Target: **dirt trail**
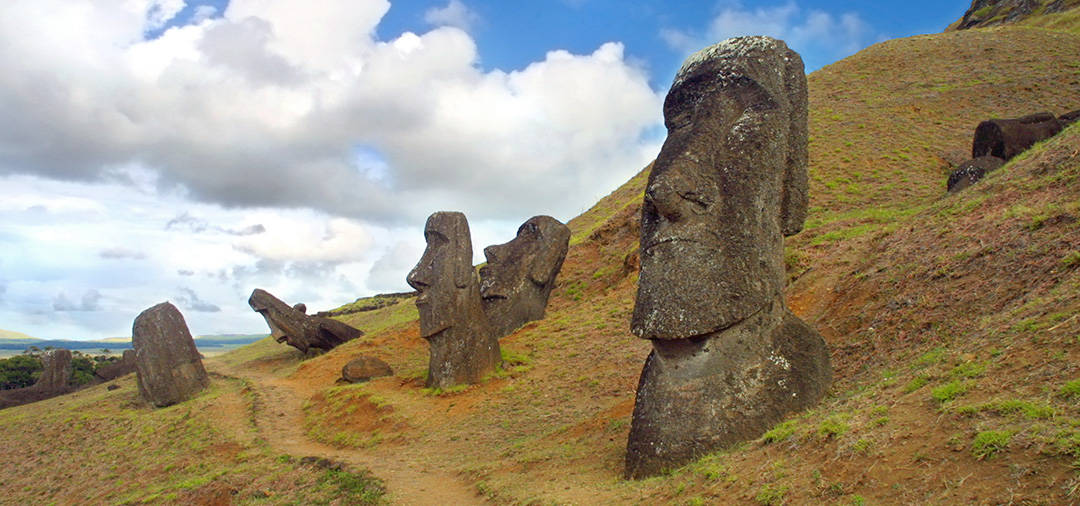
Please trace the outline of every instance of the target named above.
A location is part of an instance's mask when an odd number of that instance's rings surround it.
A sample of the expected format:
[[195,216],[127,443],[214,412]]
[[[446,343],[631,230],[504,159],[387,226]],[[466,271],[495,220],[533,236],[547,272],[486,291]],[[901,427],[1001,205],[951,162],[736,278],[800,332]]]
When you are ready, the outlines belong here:
[[479,496],[457,476],[444,470],[430,467],[403,448],[382,449],[340,449],[308,439],[304,433],[302,403],[315,392],[302,391],[295,385],[269,374],[249,369],[233,370],[222,364],[208,361],[207,366],[213,372],[228,376],[235,376],[248,380],[256,392],[255,421],[259,436],[283,453],[298,457],[314,456],[346,463],[357,468],[367,469],[384,481],[392,504],[430,506],[484,504],[483,498]]

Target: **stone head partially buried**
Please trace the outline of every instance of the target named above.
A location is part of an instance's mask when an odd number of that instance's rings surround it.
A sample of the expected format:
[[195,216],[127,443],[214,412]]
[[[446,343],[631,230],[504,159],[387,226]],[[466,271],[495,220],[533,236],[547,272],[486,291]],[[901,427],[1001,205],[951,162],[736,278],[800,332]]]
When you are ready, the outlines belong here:
[[491,331],[487,318],[482,309],[478,279],[472,263],[472,247],[468,224],[464,214],[457,212],[436,212],[427,219],[424,232],[427,247],[420,261],[407,275],[406,282],[419,292],[416,303],[419,314],[421,337],[428,340],[430,352],[427,385],[431,388],[446,388],[458,384],[478,382],[487,374],[495,370],[501,359],[498,342]]
[[806,88],[802,60],[782,43],[768,37],[748,37],[729,44],[718,44],[689,59],[680,70],[663,106],[668,135],[649,177],[642,210],[641,277],[631,328],[637,336],[650,339],[681,339],[720,331],[754,314],[779,295],[783,287],[783,237],[800,231],[806,212]]
[[514,239],[504,244],[488,246],[484,251],[487,263],[480,271],[480,287],[484,310],[488,316],[494,331],[500,337],[508,334],[525,323],[543,318],[549,297],[566,255],[571,232],[566,225],[549,216],[534,216],[520,226]]

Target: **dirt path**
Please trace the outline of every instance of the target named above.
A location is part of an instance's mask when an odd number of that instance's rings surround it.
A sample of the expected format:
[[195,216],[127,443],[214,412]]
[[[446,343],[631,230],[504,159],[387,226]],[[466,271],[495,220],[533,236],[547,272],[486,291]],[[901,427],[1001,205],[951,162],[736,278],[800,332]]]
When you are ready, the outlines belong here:
[[310,440],[304,435],[302,403],[314,393],[298,391],[296,387],[272,375],[251,370],[231,370],[219,363],[207,362],[208,369],[222,375],[239,377],[249,381],[256,393],[255,410],[255,421],[259,436],[283,453],[299,457],[315,456],[346,463],[357,468],[367,469],[384,481],[392,504],[409,505],[430,505],[434,506],[484,504],[484,500],[456,476],[443,470],[432,468],[399,448],[389,450],[369,449],[344,450]]

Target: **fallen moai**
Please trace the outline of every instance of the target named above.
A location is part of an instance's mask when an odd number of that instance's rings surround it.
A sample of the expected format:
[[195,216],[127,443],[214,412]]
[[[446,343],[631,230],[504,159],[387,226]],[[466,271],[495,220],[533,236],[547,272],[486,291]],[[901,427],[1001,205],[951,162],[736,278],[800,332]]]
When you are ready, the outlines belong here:
[[498,340],[492,331],[482,308],[477,274],[472,264],[472,251],[469,227],[465,215],[458,212],[436,212],[428,218],[423,232],[428,246],[419,262],[406,277],[407,283],[419,292],[416,303],[419,314],[421,337],[429,341],[430,353],[426,386],[430,388],[446,388],[460,384],[476,383],[497,368],[502,361]]
[[132,342],[135,355],[135,366],[140,394],[145,400],[158,407],[164,407],[188,400],[209,385],[209,379],[202,363],[200,355],[184,319],[178,308],[165,301],[144,311],[136,317],[133,326]]
[[535,216],[520,226],[514,239],[504,244],[489,246],[483,250],[488,263],[479,270],[480,288],[484,311],[497,338],[507,335],[525,323],[543,318],[551,291],[566,255],[571,234],[569,227],[549,216]]
[[271,335],[280,343],[284,342],[306,354],[312,347],[328,351],[355,338],[362,336],[363,332],[340,321],[320,316],[309,316],[305,314],[306,307],[302,302],[291,307],[265,290],[255,288],[249,298],[249,306],[262,316],[271,330]]
[[1080,110],[1076,110],[1069,112],[1062,115],[1058,118],[1061,123],[1063,128],[1070,126],[1071,124],[1080,120]]
[[68,393],[74,390],[70,383],[73,372],[72,367],[72,353],[66,349],[55,349],[47,352],[41,356],[43,369],[40,378],[30,387],[0,391],[0,409],[39,401]]
[[626,474],[630,479],[654,475],[686,463],[706,453],[757,437],[790,413],[818,403],[832,379],[828,351],[822,337],[788,310],[784,302],[783,237],[801,231],[807,208],[807,94],[803,60],[782,42],[768,37],[742,37],[721,42],[690,57],[678,73],[663,106],[668,135],[650,174],[642,210],[641,269],[631,328],[635,335],[652,341],[653,349],[646,361],[638,387],[626,457]]
[[1063,129],[1062,122],[1052,114],[1044,112],[1013,119],[993,119],[981,122],[975,130],[972,148],[972,158],[977,158],[985,156],[993,156],[1007,161],[1031,147],[1036,143],[1054,136]]
[[1003,166],[1005,161],[1000,158],[992,156],[984,156],[963,162],[958,169],[950,173],[947,183],[947,191],[950,193],[955,193],[974,184],[983,178],[987,174]]

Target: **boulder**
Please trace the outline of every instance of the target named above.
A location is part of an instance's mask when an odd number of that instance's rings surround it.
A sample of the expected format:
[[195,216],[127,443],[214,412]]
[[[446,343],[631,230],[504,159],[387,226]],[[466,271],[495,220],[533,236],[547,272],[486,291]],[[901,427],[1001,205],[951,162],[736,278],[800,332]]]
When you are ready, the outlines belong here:
[[972,148],[972,158],[979,158],[985,156],[993,156],[1008,161],[1029,148],[1036,143],[1049,138],[1060,132],[1063,128],[1061,121],[1052,114],[1044,112],[1013,119],[993,119],[981,122],[975,130]]
[[346,363],[342,370],[342,378],[349,383],[356,383],[365,382],[377,377],[392,376],[393,372],[390,366],[385,362],[377,358],[369,356],[360,356]]
[[135,372],[135,354],[134,350],[125,350],[121,358],[117,361],[99,368],[95,372],[95,376],[102,381],[109,381]]
[[164,407],[188,400],[209,385],[209,379],[201,361],[201,357],[183,317],[177,308],[165,301],[142,312],[134,321],[132,339],[135,357],[135,367],[140,394],[147,401],[157,407]]
[[455,385],[477,383],[485,376],[495,370],[501,362],[501,354],[497,338],[491,328],[482,306],[477,275],[472,263],[471,238],[468,223],[464,214],[457,212],[436,212],[428,218],[424,231],[427,247],[420,261],[407,275],[406,282],[419,293],[416,303],[419,314],[421,337],[429,342],[429,365],[426,386],[430,388],[447,388]]
[[963,162],[958,169],[950,173],[947,183],[947,192],[954,193],[968,187],[982,179],[986,174],[999,168],[1004,165],[1005,161],[999,158],[992,156],[984,156]]
[[679,71],[663,105],[668,135],[650,173],[641,214],[640,275],[631,326],[633,334],[652,341],[653,350],[647,359],[638,386],[626,456],[626,477],[637,478],[654,475],[684,464],[704,454],[759,436],[789,413],[817,404],[832,380],[829,354],[823,338],[784,306],[783,238],[801,230],[807,213],[807,89],[802,59],[782,42],[768,37],[742,37],[721,42],[690,57]]
[[[306,354],[312,347],[328,351],[355,338],[362,336],[363,332],[340,321],[320,316],[309,316],[305,314],[306,306],[301,304],[291,307],[265,290],[255,288],[249,298],[249,306],[255,311],[261,314],[271,330],[271,335],[280,343],[284,342]],[[301,306],[303,310],[296,308]]]
[[479,270],[481,295],[484,309],[496,337],[502,337],[511,333],[525,323],[543,318],[551,291],[566,255],[571,234],[569,227],[549,216],[535,216],[520,226],[514,239],[504,244],[489,246],[483,250],[488,263]]

